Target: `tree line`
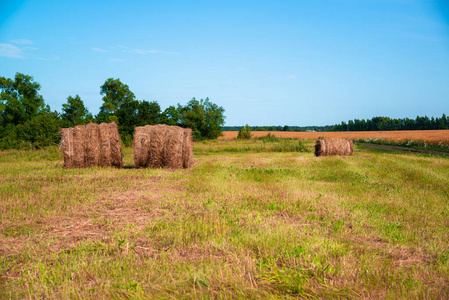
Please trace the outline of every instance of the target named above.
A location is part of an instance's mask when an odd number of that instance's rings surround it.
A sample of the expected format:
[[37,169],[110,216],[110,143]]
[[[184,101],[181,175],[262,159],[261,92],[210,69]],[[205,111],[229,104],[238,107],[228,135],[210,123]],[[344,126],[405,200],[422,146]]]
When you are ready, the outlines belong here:
[[123,142],[127,145],[131,145],[135,126],[163,124],[180,126],[186,128],[191,128],[195,140],[214,139],[221,135],[225,117],[223,107],[211,102],[209,98],[197,100],[193,98],[184,106],[179,104],[170,106],[163,111],[157,101],[138,100],[129,87],[118,79],[108,78],[100,88],[100,93],[103,102],[97,115],[92,115],[85,106],[79,95],[68,96],[67,102],[63,104],[61,113],[51,110],[39,93],[40,84],[34,81],[32,76],[16,73],[14,78],[0,77],[0,149],[39,148],[59,143],[60,139],[59,132],[60,128],[86,124],[90,122],[117,122]]
[[398,118],[398,119],[386,117],[373,117],[372,119],[364,120],[365,119],[359,120],[360,119],[349,120],[348,123],[342,122],[333,126],[331,131],[378,131],[401,130],[428,130],[449,129],[449,118],[444,113],[441,118],[428,117],[417,116],[416,119],[404,118]]
[[[250,130],[253,131],[286,131],[295,132],[316,131],[320,131],[318,132],[327,131],[332,131],[333,125],[319,126],[293,126],[285,125],[283,126],[280,125],[276,126],[249,126]],[[222,131],[238,131],[243,128],[241,126],[224,126]]]

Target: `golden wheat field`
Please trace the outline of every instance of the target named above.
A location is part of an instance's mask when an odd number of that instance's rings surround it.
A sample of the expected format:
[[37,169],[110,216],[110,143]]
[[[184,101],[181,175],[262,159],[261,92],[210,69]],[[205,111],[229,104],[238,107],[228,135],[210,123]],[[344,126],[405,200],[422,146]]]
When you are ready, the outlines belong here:
[[[413,131],[371,131],[349,132],[291,132],[269,131],[253,131],[252,133],[254,137],[260,137],[265,136],[269,133],[277,137],[282,138],[316,139],[320,137],[331,138],[358,139],[364,139],[379,138],[399,141],[400,140],[419,140],[431,142],[438,142],[449,143],[449,130],[417,130]],[[238,133],[237,131],[224,131],[221,139],[233,139],[237,137]]]

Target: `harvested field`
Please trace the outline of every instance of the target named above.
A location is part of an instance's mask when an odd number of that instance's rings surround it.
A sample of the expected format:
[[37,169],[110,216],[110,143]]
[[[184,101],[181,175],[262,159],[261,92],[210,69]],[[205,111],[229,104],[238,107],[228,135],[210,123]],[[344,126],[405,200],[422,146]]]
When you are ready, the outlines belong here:
[[[314,140],[250,140],[194,142],[195,162],[193,169],[133,169],[133,148],[124,148],[124,168],[64,168],[61,154],[56,147],[31,151],[0,151],[0,299],[268,299],[447,299],[449,294],[449,201],[449,159],[421,154],[383,152],[356,144],[352,156],[314,157]],[[290,145],[300,145],[310,151],[299,152]],[[272,152],[277,145],[288,151]]]
[[[393,140],[421,140],[431,142],[442,142],[448,144],[449,142],[449,130],[419,130],[415,131],[373,131],[351,132],[290,132],[268,131],[252,131],[253,137],[261,137],[265,136],[269,133],[277,137],[282,138],[316,139],[322,137],[332,139],[372,139],[377,138]],[[220,139],[224,140],[237,138],[238,131],[223,131],[224,137],[223,135]]]

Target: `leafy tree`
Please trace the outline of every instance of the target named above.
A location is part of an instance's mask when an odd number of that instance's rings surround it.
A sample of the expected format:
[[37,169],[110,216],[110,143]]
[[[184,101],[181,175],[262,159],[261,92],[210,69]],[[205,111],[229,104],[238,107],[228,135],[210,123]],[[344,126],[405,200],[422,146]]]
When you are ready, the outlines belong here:
[[140,126],[149,125],[153,125],[161,123],[161,109],[158,103],[155,101],[149,102],[144,100],[139,103],[137,117],[137,124]]
[[79,95],[74,96],[76,97],[69,96],[66,103],[62,105],[62,111],[61,118],[63,126],[70,127],[85,124],[90,122],[93,118],[84,104]]
[[60,120],[58,112],[51,112],[49,106],[45,105],[43,97],[39,93],[40,87],[39,83],[33,81],[33,77],[16,72],[14,79],[0,77],[0,148],[33,148],[46,146],[59,142],[59,134]]
[[181,126],[191,128],[193,133],[194,140],[214,139],[222,134],[222,127],[224,124],[224,108],[210,102],[209,98],[203,99],[199,101],[194,98],[189,101],[185,107],[180,107],[181,122],[180,123]]
[[121,106],[124,103],[130,102],[135,100],[135,96],[133,92],[131,92],[128,86],[120,81],[120,79],[108,78],[105,82],[100,88],[100,93],[103,97],[103,103],[97,116],[97,120],[100,122],[106,122],[117,121],[117,118],[114,117]]
[[128,100],[120,105],[119,109],[116,112],[116,116],[118,121],[120,134],[125,135],[123,134],[129,135],[133,135],[137,120],[139,105],[139,101],[135,100]]
[[19,73],[16,73],[14,79],[4,78],[6,77],[0,77],[0,99],[3,103],[0,109],[1,115],[1,125],[4,126],[11,124],[18,125],[30,120],[38,114],[38,112],[44,108],[44,102],[43,98],[40,94],[39,96],[40,84],[33,81],[33,77]]
[[205,113],[206,131],[201,134],[208,139],[215,139],[222,135],[222,128],[224,125],[224,108],[217,105],[217,104],[210,102],[209,98],[206,98],[204,102],[205,109]]
[[170,106],[166,109],[164,111],[161,116],[161,123],[169,125],[176,126],[180,125],[181,119],[181,112],[182,108],[178,103],[178,107],[172,106]]
[[251,130],[250,126],[247,123],[245,126],[240,129],[239,130],[237,138],[240,139],[250,139],[252,137]]

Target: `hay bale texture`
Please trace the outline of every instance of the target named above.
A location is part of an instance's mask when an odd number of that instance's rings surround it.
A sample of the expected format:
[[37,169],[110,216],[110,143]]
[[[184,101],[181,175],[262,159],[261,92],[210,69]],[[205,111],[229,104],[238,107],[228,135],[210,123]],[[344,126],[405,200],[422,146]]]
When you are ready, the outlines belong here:
[[325,139],[323,140],[316,140],[315,147],[315,156],[341,155],[353,155],[353,140],[337,139]]
[[148,125],[141,127],[135,127],[133,146],[134,152],[134,166],[137,168],[169,168],[173,169],[184,168],[189,168],[193,166],[193,158],[192,133],[191,129],[185,129],[177,126],[159,125]]
[[64,167],[69,168],[79,168],[97,166],[105,167],[112,166],[121,168],[123,164],[122,159],[122,152],[117,123],[109,123],[95,124],[91,123],[86,125],[80,125],[70,128],[62,128],[60,133],[61,137],[60,149],[63,155],[64,161]]

